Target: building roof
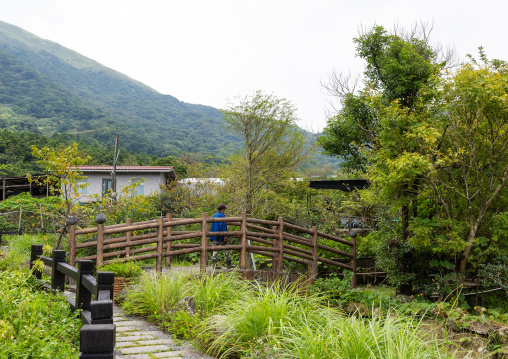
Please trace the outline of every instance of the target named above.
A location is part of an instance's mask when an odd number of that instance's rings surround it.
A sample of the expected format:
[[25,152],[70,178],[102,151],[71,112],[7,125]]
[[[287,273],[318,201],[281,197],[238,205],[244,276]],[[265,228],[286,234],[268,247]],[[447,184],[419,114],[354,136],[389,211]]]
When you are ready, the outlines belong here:
[[[116,166],[116,172],[166,172],[171,173],[169,172],[174,172],[173,166]],[[77,166],[78,169],[83,172],[110,172],[113,170],[113,166]]]

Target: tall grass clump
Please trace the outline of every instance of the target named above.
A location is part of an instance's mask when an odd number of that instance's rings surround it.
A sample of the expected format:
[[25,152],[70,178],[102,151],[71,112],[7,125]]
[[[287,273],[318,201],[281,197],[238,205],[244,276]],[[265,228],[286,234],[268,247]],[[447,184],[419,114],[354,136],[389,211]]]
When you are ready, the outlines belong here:
[[302,312],[314,310],[318,302],[312,299],[307,300],[299,295],[297,283],[289,287],[284,287],[279,281],[265,287],[258,283],[253,294],[230,303],[221,309],[226,318],[211,319],[211,329],[217,332],[217,328],[222,328],[223,331],[210,346],[209,351],[215,353],[220,353],[224,356],[235,355],[261,357],[269,353],[282,333],[282,328],[290,326],[293,322],[297,321]]
[[154,273],[142,275],[136,285],[130,286],[125,302],[121,305],[126,314],[134,314],[142,316],[152,321],[157,321],[161,320],[165,322],[169,320],[168,316],[172,307],[189,293],[189,287],[190,275],[179,272],[177,272],[167,276]]
[[38,289],[31,274],[27,272],[15,271],[11,272],[0,272],[0,288],[2,288],[2,295],[0,295],[0,358],[78,358],[79,350],[79,331],[81,327],[81,320],[71,311],[66,299],[60,295],[44,292]]
[[55,241],[54,236],[49,236],[41,234],[25,234],[19,235],[3,236],[3,239],[8,243],[3,249],[3,260],[0,260],[0,270],[12,270],[17,269],[25,262],[30,259],[31,249],[32,244],[43,244],[54,245]]
[[194,297],[196,308],[202,317],[206,317],[215,312],[218,307],[227,307],[231,301],[242,300],[252,294],[252,289],[248,282],[241,279],[239,274],[235,272],[211,272],[213,273],[194,277],[190,283],[189,293]]

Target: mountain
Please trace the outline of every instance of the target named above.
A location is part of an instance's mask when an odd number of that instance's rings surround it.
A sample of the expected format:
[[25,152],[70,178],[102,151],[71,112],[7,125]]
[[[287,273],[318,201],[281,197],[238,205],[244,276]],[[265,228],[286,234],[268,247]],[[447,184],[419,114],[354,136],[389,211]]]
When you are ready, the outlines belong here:
[[[54,42],[42,39],[18,27],[0,21],[0,130],[18,132],[30,132],[48,137],[63,134],[74,139],[95,140],[100,144],[111,144],[119,133],[121,147],[133,152],[163,157],[171,155],[178,157],[182,152],[205,155],[223,155],[230,144],[236,147],[241,146],[241,139],[223,130],[223,120],[219,110],[212,107],[185,103],[170,95],[163,95],[143,84]],[[319,154],[311,166],[329,164],[335,167],[337,160]],[[314,135],[308,132],[309,142],[313,142]]]
[[176,155],[183,151],[191,153],[220,153],[228,143],[238,143],[239,139],[222,131],[222,119],[219,111],[212,107],[185,103],[172,96],[161,94],[145,85],[58,44],[38,37],[18,27],[0,21],[0,127],[17,131],[27,131],[50,135],[54,133],[69,133],[92,137],[102,142],[111,142],[116,134],[121,134],[122,146],[130,150],[161,156]]

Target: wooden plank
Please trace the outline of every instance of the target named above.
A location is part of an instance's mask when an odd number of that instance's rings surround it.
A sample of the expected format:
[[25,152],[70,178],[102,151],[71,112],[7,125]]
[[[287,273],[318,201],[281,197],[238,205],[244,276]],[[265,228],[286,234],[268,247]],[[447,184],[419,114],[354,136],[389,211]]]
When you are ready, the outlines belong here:
[[285,227],[286,227],[290,229],[294,230],[308,234],[313,234],[312,231],[312,230],[294,225],[293,224],[285,223]]
[[318,236],[327,239],[344,244],[351,246],[352,246],[352,242],[338,237],[321,232],[318,232]]
[[59,262],[58,264],[57,262],[57,270],[64,274],[65,275],[75,280],[77,280],[79,274],[77,269],[69,264],[67,264],[63,262]]
[[349,258],[353,258],[352,254],[333,248],[318,243],[317,247],[320,249],[321,249],[340,255]]
[[262,224],[270,226],[278,226],[279,224],[279,222],[278,221],[264,220],[251,218],[247,218],[247,222],[250,223]]
[[339,267],[350,270],[352,270],[352,266],[348,265],[338,262],[328,259],[320,257],[317,259],[323,263],[329,264],[334,266]]

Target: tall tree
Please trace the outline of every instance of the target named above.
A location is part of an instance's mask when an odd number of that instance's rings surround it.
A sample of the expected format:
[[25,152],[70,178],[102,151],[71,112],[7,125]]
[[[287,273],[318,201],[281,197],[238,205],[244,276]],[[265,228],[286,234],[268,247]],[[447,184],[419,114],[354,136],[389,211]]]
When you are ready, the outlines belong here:
[[288,101],[257,91],[251,95],[237,98],[237,103],[230,103],[222,112],[228,128],[234,133],[243,137],[244,145],[238,155],[231,157],[236,173],[231,176],[231,182],[237,181],[236,185],[231,183],[235,187],[236,202],[239,208],[249,214],[253,214],[264,193],[269,187],[273,188],[276,184],[289,178],[298,164],[305,158],[306,152],[305,148],[306,142],[303,132],[296,125],[295,107]]
[[28,175],[30,181],[40,182],[48,187],[52,193],[59,193],[63,198],[62,207],[60,211],[62,227],[57,242],[57,249],[58,249],[68,224],[68,218],[74,207],[75,201],[79,194],[79,190],[85,188],[87,183],[78,183],[86,178],[76,167],[85,164],[89,158],[80,158],[77,143],[73,143],[72,145],[67,147],[56,150],[52,148],[44,147],[40,149],[35,146],[31,146],[33,156],[39,159],[37,163],[44,167],[47,172],[45,177],[33,178]]

